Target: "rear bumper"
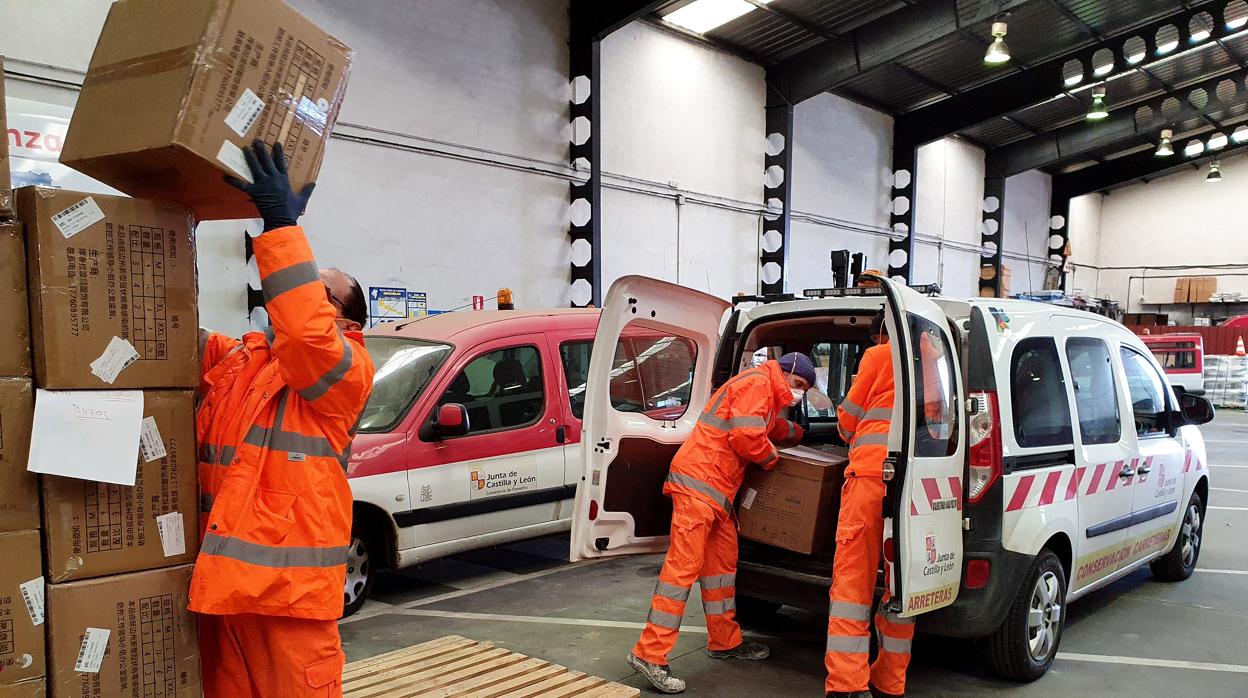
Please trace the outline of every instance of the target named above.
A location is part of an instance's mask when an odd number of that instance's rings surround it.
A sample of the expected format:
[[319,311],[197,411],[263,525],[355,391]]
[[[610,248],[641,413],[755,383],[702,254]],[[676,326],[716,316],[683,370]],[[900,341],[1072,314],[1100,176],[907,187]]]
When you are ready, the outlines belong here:
[[1002,623],[1033,562],[1032,556],[1003,549],[999,542],[966,541],[964,553],[967,560],[978,559],[989,560],[991,567],[988,583],[980,589],[960,588],[958,598],[951,606],[919,616],[920,629],[929,634],[962,638],[978,638],[993,634]]

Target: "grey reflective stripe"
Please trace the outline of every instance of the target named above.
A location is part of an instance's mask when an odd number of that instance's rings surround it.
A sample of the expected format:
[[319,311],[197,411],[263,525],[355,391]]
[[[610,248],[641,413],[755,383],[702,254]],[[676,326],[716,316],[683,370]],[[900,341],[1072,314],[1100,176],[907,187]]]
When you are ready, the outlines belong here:
[[769,457],[759,463],[759,466],[766,467],[777,461],[779,457],[778,452],[773,450]]
[[862,418],[862,421],[890,421],[892,416],[892,408],[881,407],[868,410]]
[[265,303],[269,303],[285,292],[306,284],[320,281],[320,274],[315,262],[309,261],[292,265],[272,273],[262,279],[261,284]]
[[347,339],[340,332],[339,337],[343,351],[339,362],[323,375],[312,385],[297,391],[304,400],[313,401],[322,396],[331,388],[345,377],[352,364],[352,350]]
[[787,432],[786,441],[790,441],[796,438],[796,431],[795,424],[790,421],[786,421],[787,428]]
[[247,542],[242,540],[209,532],[205,536],[201,545],[201,554],[219,556],[262,567],[277,568],[310,567],[333,567],[346,564],[349,546],[313,547],[300,547],[270,546]]
[[705,615],[709,616],[714,615],[721,615],[735,609],[735,598],[730,598],[717,601],[711,601],[703,600],[703,606]]
[[868,621],[870,617],[871,606],[867,605],[841,601],[834,601],[830,603],[829,612],[829,617],[838,618],[855,621]]
[[827,635],[826,651],[851,654],[867,654],[869,651],[869,636],[841,636]]
[[850,431],[847,432],[841,425],[838,425],[838,431],[841,437],[845,443],[852,443],[854,436],[854,432]]
[[847,398],[841,403],[840,408],[853,417],[860,418],[865,414],[865,409]]
[[903,617],[891,612],[882,612],[880,615],[891,624],[898,625],[913,625],[915,621],[914,617]]
[[334,450],[327,439],[323,437],[305,435],[297,433],[278,430],[274,431],[254,424],[244,438],[244,443],[272,450],[283,451],[289,454],[301,454],[307,456],[329,457],[333,458],[341,463],[342,453]]
[[722,507],[727,511],[732,509],[732,502],[722,493],[718,491],[710,485],[702,481],[687,475],[680,473],[670,472],[667,478],[667,482],[677,485],[683,486],[706,495]]
[[725,574],[713,576],[703,577],[699,579],[700,586],[703,590],[712,589],[717,589],[735,586],[735,572],[729,574]]
[[891,654],[902,654],[909,655],[911,651],[912,640],[895,638],[880,634],[880,649]]
[[756,428],[765,429],[767,425],[767,421],[764,417],[748,416],[744,416],[734,417],[726,420],[711,414],[704,414],[699,417],[699,422],[718,429],[722,431],[727,431],[739,428]]
[[657,610],[652,607],[649,612],[647,619],[648,622],[654,625],[674,630],[679,630],[681,623],[681,616]]
[[866,434],[857,434],[851,444],[851,448],[874,445],[884,446],[888,446],[888,434],[872,433]]
[[200,497],[200,511],[203,513],[210,513],[214,502],[214,498],[212,494],[204,493]]
[[216,463],[218,454],[218,447],[217,445],[205,442],[200,444],[199,461],[210,464]]
[[659,580],[656,584],[653,594],[660,596],[676,601],[683,602],[687,601],[691,591],[691,587],[681,587]]
[[761,378],[766,379],[766,375],[760,372],[756,368],[740,374],[725,383],[719,390],[714,402],[706,410],[703,415],[713,415],[718,409],[726,397],[726,388],[736,382],[753,378]]
[[217,464],[222,465],[229,465],[233,461],[236,450],[235,446],[224,446],[218,455]]

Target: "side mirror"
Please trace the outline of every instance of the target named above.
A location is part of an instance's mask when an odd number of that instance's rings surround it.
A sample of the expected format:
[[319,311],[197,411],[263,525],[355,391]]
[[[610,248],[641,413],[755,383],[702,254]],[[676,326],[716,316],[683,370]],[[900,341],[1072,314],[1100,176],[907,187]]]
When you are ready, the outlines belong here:
[[432,424],[434,434],[438,439],[464,436],[469,433],[469,419],[467,409],[461,404],[449,403],[439,406]]
[[1202,425],[1208,423],[1214,419],[1215,411],[1211,402],[1205,397],[1185,392],[1178,397],[1179,404],[1184,423],[1191,425]]

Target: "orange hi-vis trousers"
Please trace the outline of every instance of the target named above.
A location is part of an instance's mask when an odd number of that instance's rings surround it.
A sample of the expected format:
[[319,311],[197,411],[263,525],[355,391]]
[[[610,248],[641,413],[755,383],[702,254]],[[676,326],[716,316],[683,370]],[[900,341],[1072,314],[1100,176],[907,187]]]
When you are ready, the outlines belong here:
[[736,522],[725,512],[699,498],[673,491],[673,515],[670,545],[653,594],[647,622],[632,654],[651,664],[666,665],[668,655],[676,643],[686,604],[694,582],[699,582],[708,633],[708,647],[713,650],[733,649],[742,643],[741,631],[735,620],[735,577],[738,554]]
[[880,478],[848,474],[842,490],[833,569],[825,663],[828,674],[825,686],[827,692],[854,692],[867,690],[869,684],[886,693],[900,695],[905,693],[905,679],[914,631],[913,619],[900,617],[882,610],[889,600],[887,586],[874,620],[880,645],[876,662],[868,666],[872,602],[881,558],[884,523],[882,507],[887,486]]
[[337,621],[251,614],[227,615],[200,614],[198,618],[205,698],[341,698],[342,692],[341,681],[345,657],[341,649]]

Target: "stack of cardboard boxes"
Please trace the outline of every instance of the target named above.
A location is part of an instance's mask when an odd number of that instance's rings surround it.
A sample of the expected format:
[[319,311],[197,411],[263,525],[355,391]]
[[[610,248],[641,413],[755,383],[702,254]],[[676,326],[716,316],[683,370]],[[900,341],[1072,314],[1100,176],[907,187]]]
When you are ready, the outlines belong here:
[[[256,139],[284,145],[294,188],[315,180],[344,92],[352,51],[278,0],[122,0],[113,4],[91,62],[62,153],[62,162],[143,200],[27,186],[10,197],[5,146],[0,140],[0,325],[7,334],[0,346],[0,562],[0,697],[198,696],[201,688],[195,619],[187,609],[187,591],[200,533],[193,390],[198,384],[198,329],[194,218],[236,218],[256,215],[243,193],[223,183],[223,174],[250,179],[241,149]],[[52,424],[36,406],[50,391],[141,391],[143,422],[133,487],[29,471],[32,427],[41,442]],[[50,438],[75,440],[73,428],[63,428]],[[87,399],[88,393],[70,393],[69,400]]]
[[1217,277],[1201,276],[1176,278],[1173,299],[1173,303],[1201,303],[1210,302],[1212,297],[1217,293]]

